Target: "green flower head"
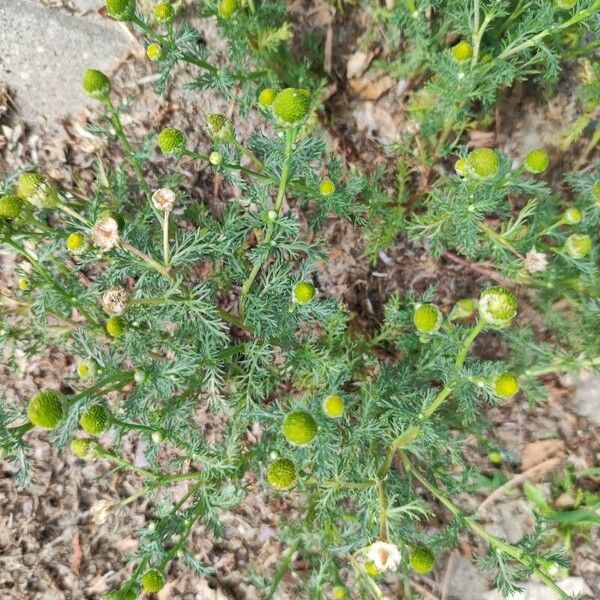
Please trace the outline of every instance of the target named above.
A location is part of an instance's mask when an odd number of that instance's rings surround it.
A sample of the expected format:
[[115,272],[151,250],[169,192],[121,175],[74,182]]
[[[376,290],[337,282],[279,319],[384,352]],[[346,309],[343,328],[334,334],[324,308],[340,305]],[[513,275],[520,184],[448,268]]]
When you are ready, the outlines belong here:
[[157,140],[157,145],[162,152],[166,154],[173,154],[182,152],[185,148],[186,140],[184,135],[180,130],[173,128],[164,128],[159,134]]
[[495,378],[493,382],[493,391],[495,395],[501,398],[511,398],[519,391],[520,387],[518,379],[513,373],[503,373]]
[[316,421],[310,413],[302,411],[298,411],[288,414],[285,418],[282,427],[282,432],[287,441],[292,444],[300,446],[306,445],[312,441],[316,435],[318,427]]
[[29,403],[27,412],[30,422],[34,425],[41,428],[50,430],[56,428],[62,419],[63,415],[62,397],[58,392],[51,390],[46,390],[40,392],[33,396]]
[[20,215],[24,206],[24,201],[16,195],[10,195],[0,198],[0,219],[11,220],[18,218]]
[[474,149],[466,158],[466,170],[471,177],[478,179],[488,179],[494,177],[498,174],[500,165],[497,153],[491,148],[482,147]]
[[452,47],[451,51],[452,57],[455,61],[460,62],[464,62],[470,60],[473,56],[473,48],[471,44],[465,41],[459,41],[456,45]]
[[136,0],[106,0],[106,13],[113,18],[120,21],[131,21],[135,17],[136,9]]
[[419,547],[413,550],[409,556],[409,563],[411,567],[416,573],[423,574],[429,573],[434,567],[436,562],[434,554],[427,548]]
[[84,74],[82,81],[83,88],[88,94],[91,97],[98,100],[105,100],[108,98],[111,91],[111,84],[109,78],[101,71],[93,69],[87,69]]
[[141,579],[141,583],[144,590],[149,593],[155,593],[160,591],[164,587],[166,582],[163,574],[159,571],[155,569],[152,569],[145,572]]
[[299,304],[307,304],[311,302],[314,298],[316,293],[316,289],[312,283],[304,281],[302,281],[295,284],[292,295],[293,301]]
[[97,435],[107,430],[110,424],[111,414],[105,405],[101,404],[95,404],[87,408],[82,415],[80,419],[80,424],[83,430],[93,435]]
[[305,89],[291,88],[286,88],[278,93],[274,99],[272,104],[274,114],[285,123],[292,124],[299,122],[307,116],[310,110],[311,100],[311,96],[309,91]]
[[415,309],[413,315],[413,323],[419,332],[428,334],[435,333],[440,327],[443,321],[443,315],[440,309],[435,304],[420,304]]
[[482,319],[490,325],[498,327],[503,327],[508,326],[517,313],[517,302],[515,296],[506,288],[499,286],[496,286],[485,289],[481,294],[479,302],[479,312]]
[[272,462],[267,469],[267,481],[272,487],[278,490],[287,490],[292,488],[296,484],[297,478],[297,472],[295,464],[290,459],[284,458],[279,458]]
[[523,163],[524,168],[531,173],[538,174],[544,172],[548,168],[550,161],[549,153],[542,149],[534,149],[527,154]]

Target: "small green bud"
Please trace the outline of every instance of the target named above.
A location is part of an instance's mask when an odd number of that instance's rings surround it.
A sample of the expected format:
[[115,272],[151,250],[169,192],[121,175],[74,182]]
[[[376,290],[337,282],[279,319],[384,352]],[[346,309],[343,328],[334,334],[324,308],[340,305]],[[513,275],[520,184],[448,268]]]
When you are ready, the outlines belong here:
[[515,296],[506,288],[499,286],[495,286],[485,289],[481,294],[479,302],[479,309],[480,317],[489,324],[494,326],[501,327],[508,326],[517,313],[517,302]]
[[550,158],[547,152],[542,149],[534,149],[527,154],[524,160],[523,165],[526,170],[532,173],[537,174],[544,172],[547,168],[549,166]]
[[18,279],[18,286],[21,291],[26,291],[30,289],[31,285],[30,279],[26,277],[23,277]]
[[345,402],[342,396],[336,395],[330,395],[325,398],[322,402],[322,409],[324,414],[328,417],[334,419],[341,417],[343,414],[345,406]]
[[217,151],[213,151],[209,156],[209,162],[214,166],[219,166],[221,165],[223,161],[223,154]]
[[312,415],[307,412],[301,411],[297,411],[289,414],[285,417],[282,427],[282,432],[287,441],[292,444],[300,446],[306,445],[312,441],[316,435],[318,427],[316,422]]
[[455,171],[460,177],[464,177],[468,175],[467,163],[466,158],[459,158],[454,165]]
[[106,331],[111,337],[116,338],[120,337],[124,334],[126,326],[126,322],[122,317],[118,316],[113,316],[106,321],[105,327]]
[[499,159],[497,153],[491,148],[482,147],[474,149],[466,158],[466,168],[470,176],[479,179],[488,179],[497,175],[499,170]]
[[259,93],[258,101],[261,106],[266,108],[272,104],[277,94],[276,90],[272,88],[265,88]]
[[107,76],[101,71],[93,69],[87,69],[84,74],[82,81],[83,87],[90,97],[99,100],[103,100],[107,99],[111,91],[111,83]]
[[229,19],[235,12],[237,8],[237,0],[220,0],[218,7],[218,16],[224,19]]
[[436,332],[440,327],[443,321],[443,315],[440,309],[435,304],[420,304],[416,306],[413,315],[413,323],[419,332],[430,334]]
[[106,11],[111,18],[122,21],[130,21],[135,17],[136,7],[136,0],[106,0]]
[[330,179],[326,179],[321,182],[319,188],[321,195],[326,196],[330,196],[334,194],[336,187],[334,183]]
[[145,572],[141,579],[141,583],[144,590],[149,593],[155,593],[160,591],[165,585],[165,579],[163,574],[159,571],[155,569],[152,569]]
[[154,42],[149,44],[146,50],[146,54],[149,60],[154,62],[159,61],[162,56],[162,48],[159,43]]
[[434,567],[436,562],[434,554],[428,549],[423,547],[419,547],[414,549],[409,556],[409,563],[411,567],[416,573],[423,574],[429,573]]
[[278,118],[287,123],[292,124],[299,122],[308,115],[311,103],[311,96],[309,91],[305,89],[287,88],[278,93],[273,101],[273,112]]
[[45,429],[53,429],[57,427],[63,417],[62,397],[58,392],[51,390],[45,390],[34,395],[31,399],[28,406],[28,417],[31,423],[36,426]]
[[24,207],[24,201],[19,197],[15,195],[11,195],[0,198],[0,219],[12,220],[19,217]]
[[223,115],[218,113],[209,114],[206,120],[206,128],[208,135],[212,140],[223,141],[230,141],[233,137],[233,127],[229,119]]
[[168,23],[172,20],[174,16],[174,12],[173,7],[169,2],[161,2],[156,5],[154,12],[154,18],[158,21],[162,23]]
[[56,192],[52,186],[47,182],[43,175],[35,172],[25,172],[20,175],[17,181],[16,188],[16,194],[21,198],[28,201],[39,208],[47,208],[55,206],[58,200]]
[[573,234],[566,239],[564,246],[564,250],[571,258],[578,259],[584,258],[586,256],[591,252],[592,246],[592,241],[589,235],[582,234]]
[[186,140],[184,135],[180,130],[173,128],[164,128],[158,136],[157,143],[161,151],[166,154],[182,152],[185,148]]
[[498,466],[502,464],[503,460],[502,454],[496,451],[497,452],[492,452],[488,454],[488,460],[494,465]]
[[101,404],[95,404],[87,408],[81,416],[80,421],[81,427],[88,433],[95,435],[102,433],[108,429],[112,415],[105,405]]
[[89,458],[92,453],[92,445],[91,441],[87,439],[78,438],[73,440],[70,445],[70,449],[75,456],[81,459]]
[[293,301],[299,304],[307,304],[311,302],[314,298],[316,293],[316,289],[312,283],[304,281],[296,283],[293,289]]
[[464,62],[471,59],[473,56],[473,48],[471,44],[465,41],[459,41],[456,45],[452,47],[451,52],[453,59],[458,62]]
[[520,387],[518,379],[513,373],[503,373],[495,378],[493,384],[493,390],[495,395],[501,398],[511,398],[519,391]]
[[575,225],[580,223],[582,219],[582,213],[580,209],[576,207],[569,207],[563,214],[563,218],[566,223],[571,225]]
[[452,310],[449,319],[459,319],[471,317],[475,311],[475,301],[471,298],[464,298],[457,301]]
[[273,461],[269,466],[267,470],[267,481],[272,487],[278,490],[287,490],[291,488],[296,484],[297,478],[297,470],[294,462],[289,459],[284,458],[280,458]]
[[86,238],[84,234],[80,232],[73,232],[67,237],[66,244],[68,250],[76,254],[81,253],[85,249],[86,245]]

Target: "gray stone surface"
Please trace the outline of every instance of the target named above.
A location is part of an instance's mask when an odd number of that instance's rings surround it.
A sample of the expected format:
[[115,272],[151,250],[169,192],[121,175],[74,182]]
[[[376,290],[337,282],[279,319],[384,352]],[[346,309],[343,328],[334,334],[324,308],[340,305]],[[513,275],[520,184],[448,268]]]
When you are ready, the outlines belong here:
[[489,589],[489,584],[479,569],[466,556],[460,555],[455,559],[450,579],[448,591],[450,600],[482,600],[486,591]]
[[83,16],[73,15],[59,8],[50,8],[32,0],[0,0],[0,80],[7,83],[17,104],[19,116],[29,122],[51,122],[66,115],[79,113],[90,101],[81,88],[81,78],[85,68],[94,67],[109,73],[126,54],[132,41],[121,25],[94,14]]
[[590,375],[582,380],[579,384],[572,400],[573,410],[581,417],[588,419],[590,423],[600,427],[600,375]]

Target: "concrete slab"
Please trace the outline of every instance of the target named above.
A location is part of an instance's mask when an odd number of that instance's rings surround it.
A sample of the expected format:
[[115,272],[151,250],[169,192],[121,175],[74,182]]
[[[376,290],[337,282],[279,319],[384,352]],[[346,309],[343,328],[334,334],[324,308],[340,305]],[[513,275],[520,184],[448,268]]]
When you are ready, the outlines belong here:
[[0,79],[8,84],[18,108],[18,116],[31,123],[42,122],[49,123],[64,116],[81,112],[87,104],[92,102],[81,89],[81,77],[86,68],[97,68],[109,74],[126,54],[132,44],[132,40],[119,24],[94,14],[83,16],[73,15],[62,9],[46,7],[33,0],[0,0]]

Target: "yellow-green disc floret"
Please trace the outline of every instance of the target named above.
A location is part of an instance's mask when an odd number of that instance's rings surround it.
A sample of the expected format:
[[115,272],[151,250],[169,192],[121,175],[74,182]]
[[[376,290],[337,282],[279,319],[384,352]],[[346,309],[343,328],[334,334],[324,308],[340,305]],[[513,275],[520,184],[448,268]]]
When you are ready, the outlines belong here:
[[309,113],[311,101],[311,96],[308,90],[296,88],[286,88],[277,94],[273,102],[273,112],[278,118],[287,123],[293,124],[303,119]]
[[102,404],[95,404],[87,408],[81,416],[80,421],[81,427],[88,433],[95,435],[97,435],[105,431],[109,427],[111,416],[110,412],[107,407]]
[[119,316],[113,316],[106,321],[105,327],[106,331],[111,337],[116,338],[120,337],[124,334],[126,326],[125,320]]
[[272,88],[264,88],[260,93],[258,97],[258,101],[261,106],[266,107],[270,106],[273,102],[277,94],[276,90]]
[[334,194],[336,187],[334,183],[330,179],[326,179],[320,182],[319,189],[321,195],[326,196],[330,196]]
[[220,0],[218,7],[218,14],[220,18],[226,19],[230,18],[235,12],[237,8],[237,0]]
[[230,120],[225,116],[219,113],[209,114],[206,120],[206,127],[208,135],[212,140],[225,141],[231,140],[233,136],[233,127]]
[[428,548],[422,547],[418,547],[413,550],[409,556],[409,563],[411,567],[416,573],[423,574],[429,573],[435,565],[435,556]]
[[372,577],[377,577],[381,575],[381,571],[376,567],[375,563],[371,559],[364,564],[365,571]]
[[510,398],[517,394],[520,388],[518,379],[513,373],[503,373],[495,378],[493,384],[493,390],[495,395],[501,398]]
[[440,327],[443,321],[443,316],[441,311],[435,304],[420,304],[415,309],[413,315],[413,323],[419,332],[428,334],[436,332]]
[[146,50],[146,54],[149,60],[155,62],[161,59],[162,53],[162,48],[159,43],[154,42],[149,44]]
[[58,392],[51,390],[45,390],[34,395],[29,402],[27,414],[31,423],[36,426],[45,429],[55,429],[63,418],[62,396]]
[[124,21],[129,21],[134,18],[136,10],[136,0],[106,0],[106,10],[109,16],[117,20]]
[[490,462],[492,464],[497,466],[502,464],[503,460],[502,454],[496,451],[494,452],[490,452],[487,457]]
[[470,152],[466,159],[466,169],[469,175],[474,178],[483,179],[491,178],[497,175],[499,171],[499,159],[497,153],[491,148],[481,147],[483,148],[477,148]]
[[482,319],[491,325],[501,327],[508,326],[517,313],[517,302],[515,296],[506,288],[499,286],[495,286],[484,290],[481,294],[479,302],[479,312]]
[[293,298],[294,302],[301,304],[308,304],[314,299],[316,292],[314,285],[309,282],[302,281],[297,283],[296,283],[293,289]]
[[155,569],[152,569],[145,572],[141,579],[141,583],[144,590],[149,593],[155,593],[160,591],[165,585],[165,579],[163,574],[159,571]]
[[111,89],[111,84],[109,79],[103,72],[93,69],[87,69],[83,75],[82,84],[84,89],[88,94],[91,97],[98,100],[104,100],[109,96]]
[[523,165],[526,170],[532,173],[537,174],[544,172],[549,167],[550,158],[547,152],[542,149],[534,149],[527,154],[524,160]]
[[19,217],[22,211],[25,202],[19,197],[15,195],[10,195],[0,198],[0,219],[12,220]]
[[473,48],[471,44],[465,41],[461,41],[452,47],[451,52],[453,59],[458,62],[463,62],[469,60],[473,57]]
[[86,238],[84,234],[80,232],[73,232],[67,237],[66,244],[67,247],[71,252],[76,253],[81,252],[85,248],[86,242]]
[[222,153],[217,151],[214,151],[210,153],[209,158],[209,162],[214,166],[220,166],[223,162],[223,157]]
[[79,377],[84,379],[95,375],[96,367],[95,363],[89,360],[84,360],[78,364],[77,369],[77,373]]
[[29,290],[31,286],[31,282],[29,278],[25,277],[23,277],[18,279],[18,286],[21,291],[25,291]]
[[269,466],[267,470],[267,481],[272,487],[278,490],[287,490],[292,488],[296,484],[297,478],[297,470],[295,465],[292,460],[285,458],[280,458],[273,461]]
[[577,259],[583,258],[589,254],[592,248],[592,241],[589,235],[583,234],[573,234],[568,237],[565,242],[564,247],[565,252],[572,258]]
[[576,207],[569,207],[563,214],[563,218],[566,223],[572,225],[579,224],[582,219],[582,213],[580,209]]
[[339,585],[335,585],[332,590],[333,596],[335,600],[344,600],[347,596],[346,590],[343,586]]
[[157,144],[160,150],[165,154],[182,152],[185,148],[185,142],[186,142],[184,134],[180,130],[173,128],[164,128],[159,134],[157,140]]
[[322,403],[322,409],[324,413],[327,417],[335,419],[341,417],[343,414],[345,406],[345,402],[342,396],[335,394],[325,397]]
[[170,2],[160,2],[155,6],[154,13],[154,18],[158,21],[162,23],[167,23],[171,21],[174,16],[174,11],[173,7]]
[[87,459],[92,458],[94,451],[95,446],[91,440],[81,438],[73,439],[70,445],[70,449],[75,456],[81,459]]
[[311,414],[303,411],[297,411],[289,414],[285,417],[282,427],[282,432],[287,441],[293,444],[301,446],[309,443],[313,440],[317,433],[317,423]]
[[46,181],[43,175],[35,172],[25,172],[20,175],[17,181],[16,188],[16,194],[21,198],[28,199],[37,194],[46,187]]
[[459,158],[456,162],[454,167],[456,172],[460,177],[464,177],[468,175],[467,164],[466,158]]

